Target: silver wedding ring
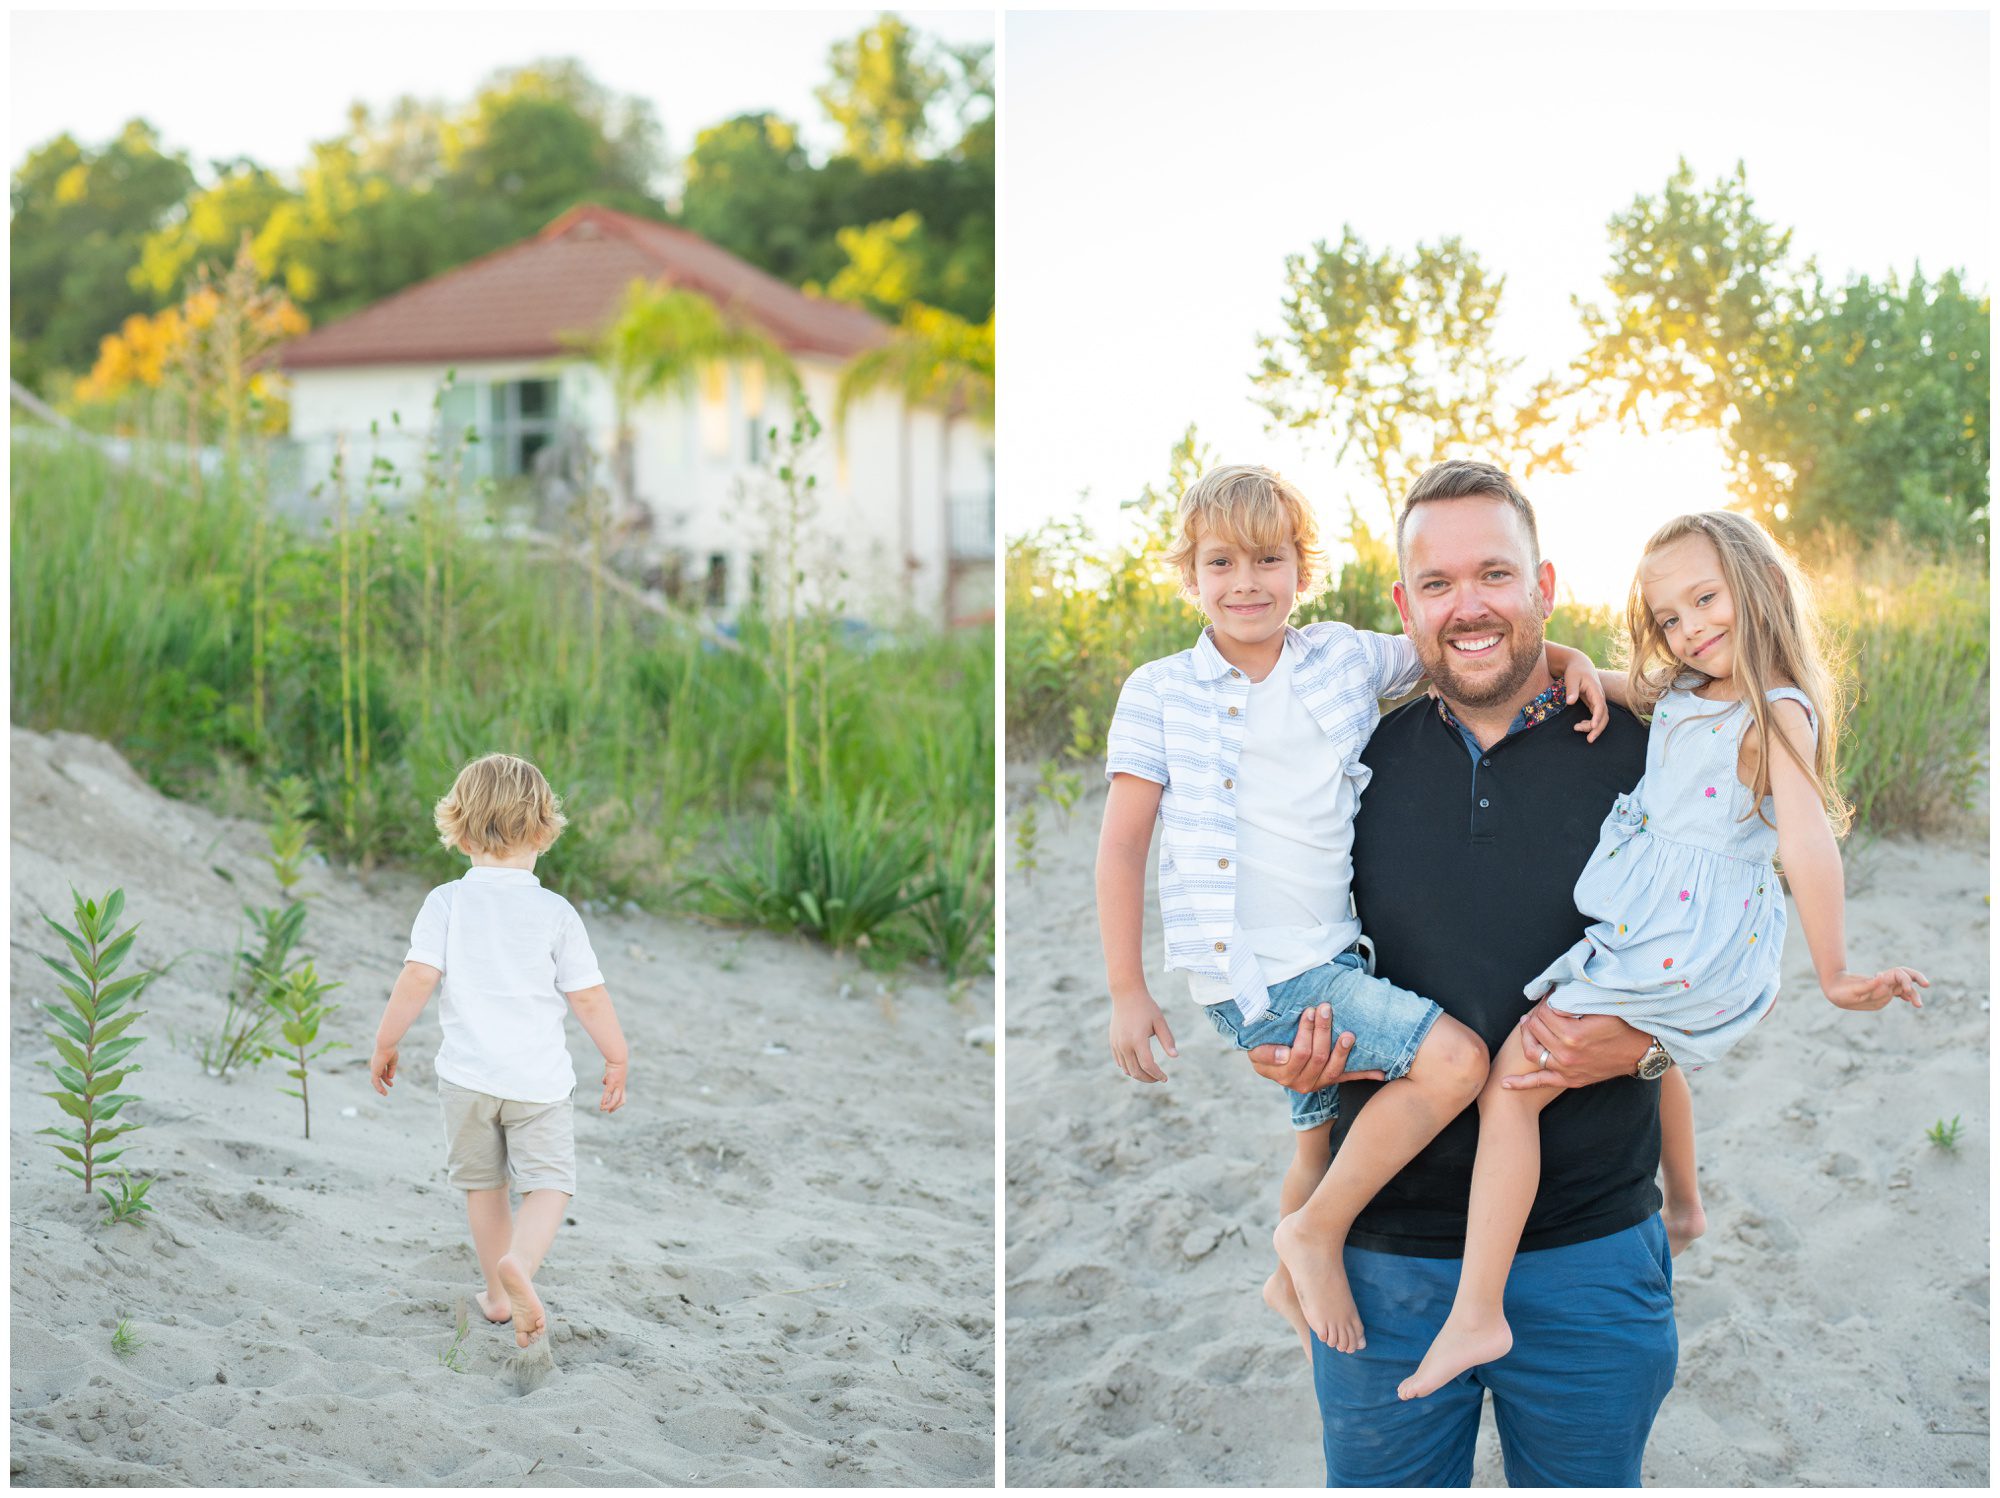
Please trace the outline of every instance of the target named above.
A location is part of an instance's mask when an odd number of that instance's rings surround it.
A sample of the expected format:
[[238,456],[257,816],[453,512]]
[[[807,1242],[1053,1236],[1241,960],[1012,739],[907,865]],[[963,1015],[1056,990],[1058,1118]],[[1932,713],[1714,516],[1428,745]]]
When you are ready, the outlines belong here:
[[1551,1054],[1548,1049],[1543,1048],[1540,1053],[1540,1067],[1545,1070],[1550,1066]]

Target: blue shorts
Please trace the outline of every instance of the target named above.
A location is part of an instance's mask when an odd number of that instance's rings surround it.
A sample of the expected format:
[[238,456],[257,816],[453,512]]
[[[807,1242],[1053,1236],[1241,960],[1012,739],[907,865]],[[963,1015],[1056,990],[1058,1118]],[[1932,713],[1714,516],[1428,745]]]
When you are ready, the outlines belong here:
[[[1234,999],[1206,1006],[1210,1021],[1242,1051],[1260,1045],[1293,1043],[1303,1013],[1323,1002],[1331,1005],[1335,1035],[1351,1031],[1356,1039],[1346,1067],[1351,1070],[1381,1070],[1388,1081],[1406,1075],[1423,1041],[1442,1011],[1435,1003],[1369,974],[1361,957],[1350,950],[1323,965],[1270,987],[1268,1012],[1249,1023]],[[1289,1101],[1293,1129],[1303,1131],[1323,1126],[1338,1116],[1338,1087],[1333,1085],[1304,1095],[1272,1083]]]
[[1346,1247],[1343,1262],[1367,1337],[1361,1352],[1343,1355],[1314,1339],[1314,1384],[1321,1412],[1328,1487],[1470,1485],[1484,1393],[1491,1390],[1507,1481],[1511,1487],[1639,1487],[1644,1448],[1658,1409],[1674,1383],[1678,1357],[1669,1244],[1656,1214],[1633,1227],[1581,1243],[1517,1254],[1502,1301],[1515,1341],[1507,1357],[1469,1371],[1422,1400],[1400,1401],[1396,1385],[1414,1371],[1449,1312],[1459,1278],[1460,1260],[1411,1257]]

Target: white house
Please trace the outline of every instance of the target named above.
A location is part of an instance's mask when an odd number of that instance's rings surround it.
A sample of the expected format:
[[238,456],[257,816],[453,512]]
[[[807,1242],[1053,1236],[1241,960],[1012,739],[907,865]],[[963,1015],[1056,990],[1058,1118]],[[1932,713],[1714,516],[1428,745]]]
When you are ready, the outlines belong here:
[[[357,472],[376,451],[414,479],[441,384],[456,371],[440,411],[446,436],[472,425],[482,439],[474,451],[480,473],[500,479],[530,474],[535,454],[567,432],[581,436],[601,458],[606,486],[617,429],[609,381],[579,350],[579,344],[608,323],[634,278],[691,289],[763,331],[792,357],[825,434],[806,462],[817,478],[815,527],[851,575],[845,595],[855,610],[888,619],[908,608],[939,623],[987,621],[995,609],[992,435],[960,412],[906,406],[894,392],[869,395],[850,408],[843,439],[831,424],[836,384],[849,361],[892,336],[885,325],[858,307],[810,297],[686,230],[585,204],[532,237],[435,277],[294,340],[279,355],[290,382],[291,428],[306,486],[325,477],[344,438]],[[740,495],[768,481],[766,432],[791,425],[787,393],[758,366],[715,371],[690,393],[651,400],[632,413],[634,492],[652,519],[650,549],[675,570],[683,592],[726,614],[749,596],[763,535]]]

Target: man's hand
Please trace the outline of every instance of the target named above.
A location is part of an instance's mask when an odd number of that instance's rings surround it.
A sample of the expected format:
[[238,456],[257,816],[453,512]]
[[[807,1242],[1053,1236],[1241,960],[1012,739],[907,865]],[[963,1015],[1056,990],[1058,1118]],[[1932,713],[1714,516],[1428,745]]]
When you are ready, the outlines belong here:
[[1611,1015],[1574,1016],[1552,1009],[1545,999],[1529,1011],[1521,1021],[1524,1046],[1531,1059],[1546,1051],[1549,1060],[1537,1071],[1505,1077],[1501,1085],[1506,1091],[1537,1087],[1562,1088],[1585,1086],[1622,1076],[1633,1076],[1639,1060],[1651,1046],[1651,1037]]
[[1840,972],[1821,986],[1830,1002],[1843,1009],[1862,1012],[1880,1010],[1899,996],[1918,1009],[1923,1006],[1916,987],[1930,987],[1929,979],[1915,969],[1904,967],[1895,967],[1871,975]]
[[1177,1049],[1163,1012],[1147,992],[1114,998],[1112,1018],[1109,1029],[1109,1042],[1117,1065],[1128,1076],[1144,1082],[1163,1082],[1167,1078],[1154,1057],[1151,1043],[1157,1036],[1167,1056],[1177,1058]]
[[1351,1032],[1335,1033],[1331,1006],[1323,1003],[1304,1012],[1291,1046],[1263,1045],[1250,1049],[1247,1054],[1257,1073],[1295,1092],[1306,1094],[1343,1081],[1384,1079],[1383,1070],[1346,1072],[1345,1065],[1356,1039]]
[[627,1063],[622,1061],[614,1063],[606,1061],[603,1082],[603,1091],[599,1106],[601,1112],[612,1113],[623,1105],[625,1098]]
[[398,1058],[398,1047],[393,1045],[387,1046],[378,1043],[374,1049],[370,1064],[371,1083],[378,1094],[386,1096],[394,1081]]

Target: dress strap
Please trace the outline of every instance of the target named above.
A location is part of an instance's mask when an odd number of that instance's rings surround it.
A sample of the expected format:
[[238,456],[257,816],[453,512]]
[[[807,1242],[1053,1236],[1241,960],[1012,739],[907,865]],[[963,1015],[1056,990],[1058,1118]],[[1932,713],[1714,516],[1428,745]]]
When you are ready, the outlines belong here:
[[1817,715],[1810,699],[1802,690],[1794,686],[1782,686],[1767,690],[1766,694],[1767,701],[1790,700],[1798,703],[1806,710],[1810,729],[1816,743],[1818,728]]

